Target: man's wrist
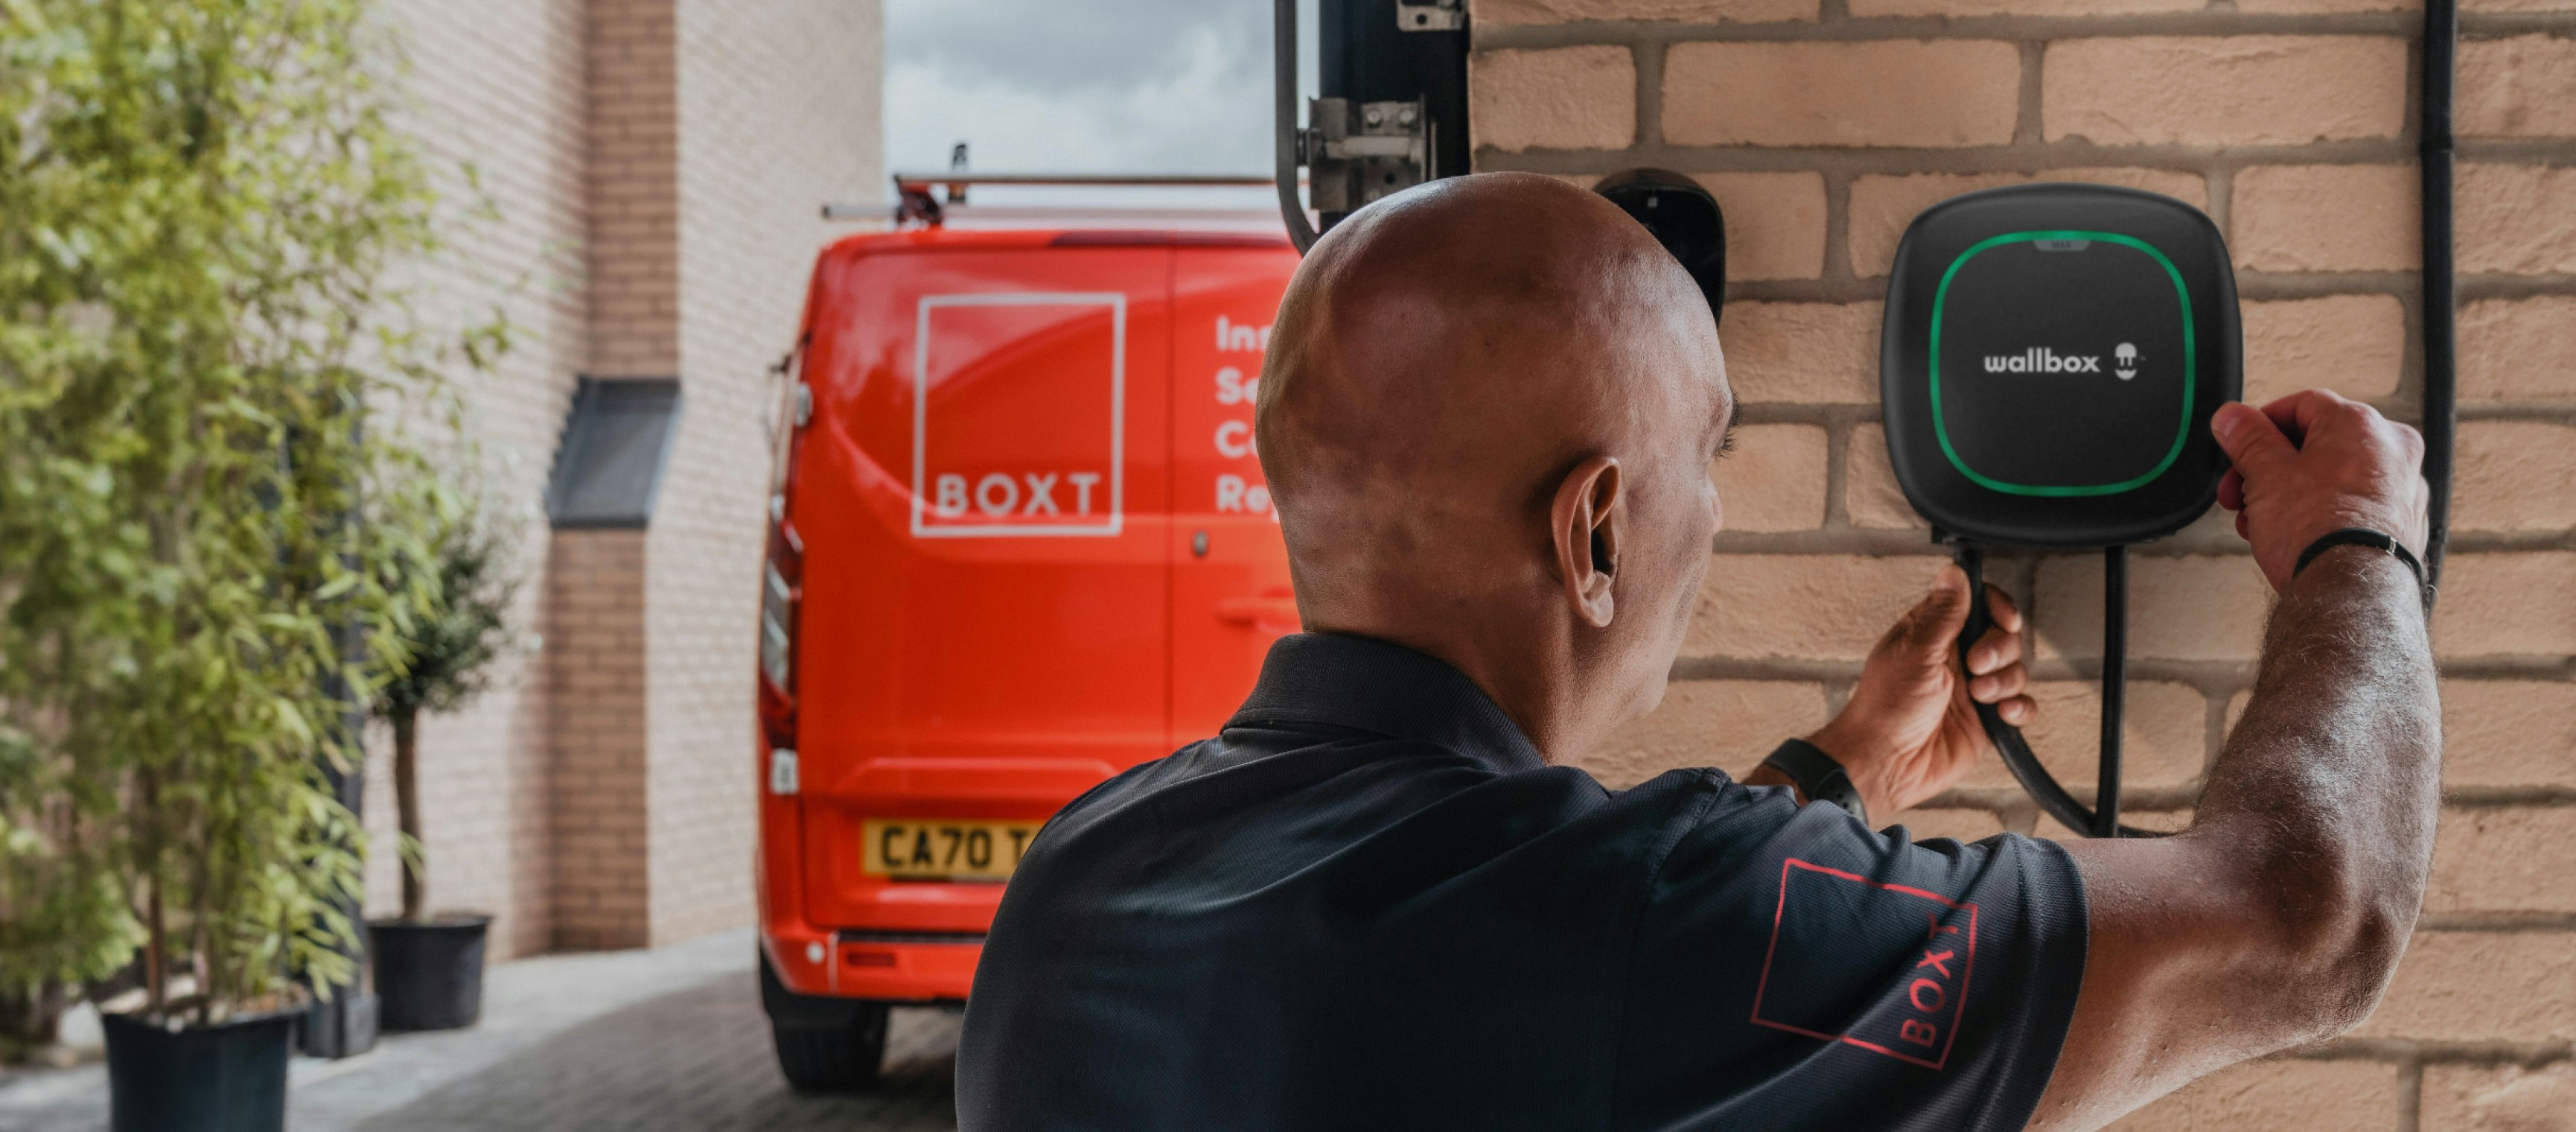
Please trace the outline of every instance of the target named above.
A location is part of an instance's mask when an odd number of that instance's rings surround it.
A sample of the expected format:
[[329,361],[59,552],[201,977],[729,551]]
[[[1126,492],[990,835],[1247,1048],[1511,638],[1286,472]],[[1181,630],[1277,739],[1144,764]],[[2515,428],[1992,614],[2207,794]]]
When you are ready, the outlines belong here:
[[1792,739],[1783,743],[1765,759],[1764,768],[1777,771],[1791,783],[1811,802],[1822,801],[1842,808],[1867,823],[1868,812],[1860,790],[1849,776],[1843,764],[1831,754],[1807,740]]
[[2382,558],[2400,567],[2409,578],[2425,612],[2429,616],[2436,594],[2424,564],[2399,536],[2382,529],[2364,526],[2353,526],[2328,531],[2307,544],[2295,560],[2290,573],[2293,581],[2309,572],[2311,566],[2330,555],[2339,556],[2365,568],[2370,558]]

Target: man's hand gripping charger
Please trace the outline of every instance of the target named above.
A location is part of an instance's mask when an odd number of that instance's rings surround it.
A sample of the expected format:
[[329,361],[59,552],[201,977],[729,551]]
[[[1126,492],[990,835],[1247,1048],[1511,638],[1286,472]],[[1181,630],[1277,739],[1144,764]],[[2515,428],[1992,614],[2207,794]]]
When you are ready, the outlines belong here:
[[[2225,460],[2207,425],[2217,406],[2240,397],[2243,349],[2230,257],[2217,227],[2198,209],[2166,197],[2123,188],[2078,184],[2041,184],[1988,190],[1946,200],[1919,215],[1903,237],[1890,278],[1882,340],[1882,402],[1889,455],[1902,492],[1942,538],[1957,543],[1973,584],[1982,570],[1978,544],[2107,548],[2103,768],[2097,806],[2087,807],[2056,783],[1990,706],[1980,712],[2007,764],[2044,809],[2072,828],[2098,836],[2139,832],[2118,826],[2118,731],[2127,544],[2171,534],[2200,517],[2214,501]],[[1985,607],[1977,601],[1961,647],[1985,633]]]

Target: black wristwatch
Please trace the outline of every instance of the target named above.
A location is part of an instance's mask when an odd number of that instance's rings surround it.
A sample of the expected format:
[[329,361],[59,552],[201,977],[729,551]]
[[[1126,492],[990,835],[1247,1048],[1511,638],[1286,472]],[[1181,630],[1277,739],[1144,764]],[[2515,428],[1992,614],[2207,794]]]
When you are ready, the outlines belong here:
[[1868,819],[1860,794],[1840,763],[1824,751],[1801,739],[1790,739],[1779,746],[1764,760],[1764,764],[1782,771],[1811,801],[1827,802],[1846,810],[1867,825]]

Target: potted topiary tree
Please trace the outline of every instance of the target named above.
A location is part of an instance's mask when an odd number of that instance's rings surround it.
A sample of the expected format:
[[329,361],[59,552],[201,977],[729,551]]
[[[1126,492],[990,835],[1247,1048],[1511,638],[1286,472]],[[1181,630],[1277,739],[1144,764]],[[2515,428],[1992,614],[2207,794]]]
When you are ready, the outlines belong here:
[[106,1017],[112,1124],[117,1131],[282,1129],[289,1028],[306,1000],[353,981],[362,837],[328,779],[355,766],[356,731],[376,682],[397,660],[389,630],[430,603],[422,508],[437,496],[416,428],[452,429],[436,375],[477,364],[488,330],[466,333],[461,365],[444,334],[407,324],[401,297],[378,286],[388,262],[430,252],[433,203],[411,147],[392,128],[382,27],[362,0],[12,0],[0,17],[0,418],[0,697],[0,986],[69,985],[136,968],[141,1005]]
[[506,543],[480,511],[469,511],[435,527],[431,549],[437,573],[428,605],[394,632],[404,660],[376,691],[373,712],[390,725],[393,737],[393,774],[402,846],[402,912],[398,918],[370,922],[371,950],[382,1027],[395,1031],[463,1028],[478,1020],[488,914],[449,911],[433,916],[427,894],[427,854],[418,781],[418,721],[423,712],[446,712],[461,706],[484,689],[489,667],[511,644],[506,618],[518,585],[506,566]]

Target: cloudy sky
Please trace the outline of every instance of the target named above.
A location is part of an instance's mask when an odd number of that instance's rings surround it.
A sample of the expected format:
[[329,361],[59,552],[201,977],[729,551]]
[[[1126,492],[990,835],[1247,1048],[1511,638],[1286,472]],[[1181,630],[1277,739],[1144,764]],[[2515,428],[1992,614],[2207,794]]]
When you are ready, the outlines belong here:
[[[885,139],[889,168],[904,171],[945,168],[952,143],[970,142],[973,168],[995,172],[1169,172],[1266,174],[1270,169],[1271,0],[886,0],[887,54]],[[1308,89],[1312,90],[1312,0],[1301,18]],[[1100,201],[1098,194],[1046,196],[1068,204]],[[1006,204],[999,192],[979,200]],[[1256,204],[1268,198],[1256,190],[1247,198]]]

